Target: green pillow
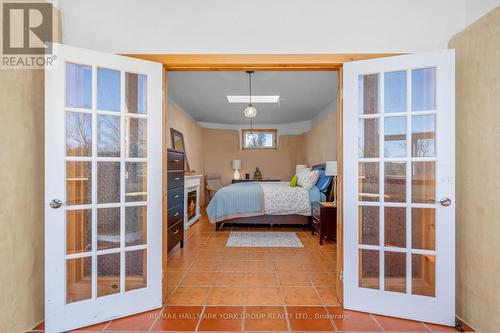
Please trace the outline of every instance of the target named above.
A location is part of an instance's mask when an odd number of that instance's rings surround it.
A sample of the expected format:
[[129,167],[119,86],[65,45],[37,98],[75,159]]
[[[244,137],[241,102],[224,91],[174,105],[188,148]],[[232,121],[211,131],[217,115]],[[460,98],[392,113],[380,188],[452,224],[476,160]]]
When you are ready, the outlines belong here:
[[296,187],[297,185],[298,180],[298,176],[296,175],[291,179],[290,183],[290,187]]

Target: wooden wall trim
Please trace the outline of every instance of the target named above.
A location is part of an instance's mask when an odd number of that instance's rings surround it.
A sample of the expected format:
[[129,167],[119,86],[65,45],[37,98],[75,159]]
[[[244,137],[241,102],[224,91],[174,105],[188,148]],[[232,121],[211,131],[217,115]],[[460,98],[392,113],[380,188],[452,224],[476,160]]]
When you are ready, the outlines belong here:
[[316,70],[335,70],[341,68],[343,63],[351,61],[385,57],[395,55],[393,54],[124,54],[127,56],[162,63],[167,70],[244,70],[252,69],[255,70],[303,70],[307,71]]
[[164,304],[167,301],[168,293],[167,270],[168,258],[168,232],[167,209],[168,205],[167,198],[167,174],[166,170],[167,162],[168,134],[168,128],[167,123],[168,111],[167,88],[167,73],[164,69],[162,74],[163,82],[163,94],[162,99],[163,103],[162,108],[162,160],[162,233],[162,299]]
[[338,104],[337,119],[337,159],[338,165],[337,188],[336,198],[337,200],[337,233],[336,237],[337,253],[337,270],[336,268],[337,280],[336,289],[337,293],[337,297],[340,303],[343,304],[343,293],[344,289],[343,280],[340,279],[340,272],[343,271],[343,254],[344,250],[343,245],[343,188],[344,184],[343,179],[343,69],[341,68],[338,72],[338,93],[337,100]]

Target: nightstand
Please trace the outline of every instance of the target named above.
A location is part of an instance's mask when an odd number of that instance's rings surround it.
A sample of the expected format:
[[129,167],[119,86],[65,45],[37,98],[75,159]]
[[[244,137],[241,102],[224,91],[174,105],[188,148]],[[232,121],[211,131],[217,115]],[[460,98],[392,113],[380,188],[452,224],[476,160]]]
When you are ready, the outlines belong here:
[[324,238],[327,238],[333,241],[337,240],[336,239],[336,231],[337,209],[335,203],[325,202],[324,203],[318,202],[313,202],[311,205],[311,216],[310,220],[312,235],[316,230],[319,234],[319,242],[321,246]]

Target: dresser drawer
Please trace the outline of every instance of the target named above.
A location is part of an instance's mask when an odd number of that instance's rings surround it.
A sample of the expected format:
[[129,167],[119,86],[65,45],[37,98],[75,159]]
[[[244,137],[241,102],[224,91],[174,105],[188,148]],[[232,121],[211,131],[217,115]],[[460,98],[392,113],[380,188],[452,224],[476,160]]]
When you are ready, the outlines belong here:
[[184,207],[183,203],[182,203],[172,207],[169,205],[168,213],[167,216],[167,222],[168,228],[169,228],[184,218]]
[[167,195],[167,200],[168,206],[169,208],[178,205],[179,203],[183,203],[184,197],[184,188],[182,187],[172,189],[168,190]]
[[184,155],[181,153],[171,151],[167,151],[167,170],[171,171],[178,170],[184,170]]
[[167,251],[169,251],[176,246],[179,242],[183,240],[184,226],[183,222],[181,221],[176,224],[169,229],[168,228],[167,243]]
[[184,186],[184,171],[169,171],[168,174],[167,179],[167,183],[168,189],[171,189],[179,187]]

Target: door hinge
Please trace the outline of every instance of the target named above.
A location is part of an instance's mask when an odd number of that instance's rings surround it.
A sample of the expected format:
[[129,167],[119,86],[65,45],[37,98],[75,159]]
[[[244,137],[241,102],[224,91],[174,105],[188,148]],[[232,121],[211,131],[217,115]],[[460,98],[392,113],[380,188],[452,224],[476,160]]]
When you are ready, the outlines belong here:
[[339,274],[339,278],[342,282],[344,278],[344,273],[342,269]]

